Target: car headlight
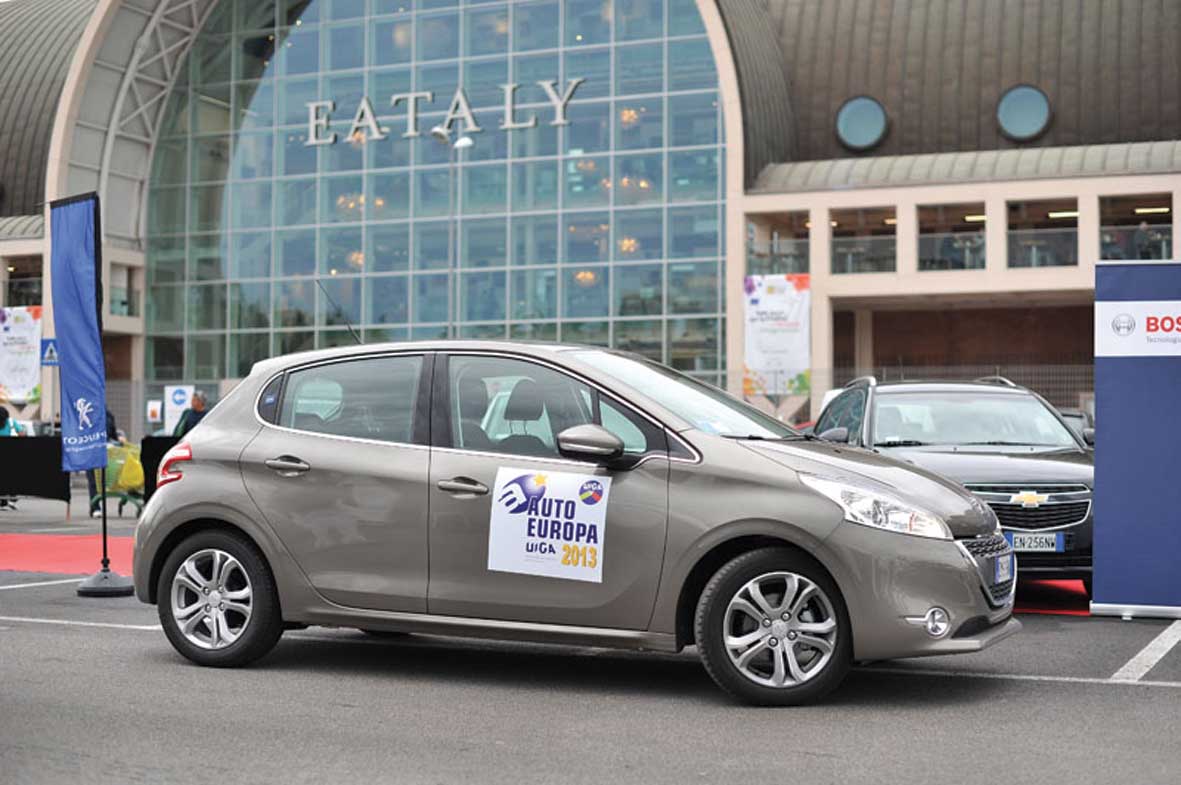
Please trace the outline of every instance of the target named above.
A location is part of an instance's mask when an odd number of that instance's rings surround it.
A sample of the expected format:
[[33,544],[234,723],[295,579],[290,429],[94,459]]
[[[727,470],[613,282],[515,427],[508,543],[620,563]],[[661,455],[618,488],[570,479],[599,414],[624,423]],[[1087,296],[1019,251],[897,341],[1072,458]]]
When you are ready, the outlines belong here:
[[802,473],[798,476],[804,484],[838,504],[843,510],[847,521],[890,531],[929,538],[949,540],[953,537],[948,527],[938,516],[909,504],[881,489],[842,480],[827,479]]

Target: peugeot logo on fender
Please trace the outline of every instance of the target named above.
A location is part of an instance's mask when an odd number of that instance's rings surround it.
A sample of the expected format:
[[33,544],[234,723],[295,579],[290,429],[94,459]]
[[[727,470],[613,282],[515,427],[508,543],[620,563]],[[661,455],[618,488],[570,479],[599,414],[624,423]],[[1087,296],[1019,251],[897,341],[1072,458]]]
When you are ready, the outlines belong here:
[[1112,329],[1118,336],[1125,337],[1134,332],[1136,327],[1136,320],[1131,314],[1123,313],[1116,316],[1112,322]]

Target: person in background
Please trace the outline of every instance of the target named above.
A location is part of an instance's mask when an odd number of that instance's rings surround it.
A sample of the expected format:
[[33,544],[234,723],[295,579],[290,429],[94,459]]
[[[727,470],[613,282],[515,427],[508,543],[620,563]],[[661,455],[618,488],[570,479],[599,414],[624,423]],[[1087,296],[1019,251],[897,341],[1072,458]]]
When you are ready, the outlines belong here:
[[200,391],[193,391],[190,408],[183,412],[173,432],[173,436],[179,437],[184,435],[197,425],[207,413],[208,402],[204,393]]
[[1153,246],[1153,238],[1147,222],[1142,220],[1134,234],[1134,244],[1137,255],[1136,259],[1152,259],[1157,257]]
[[[85,472],[87,477],[90,506],[90,514],[91,518],[101,517],[100,503],[96,498],[99,491],[96,480],[98,469]],[[105,412],[106,421],[107,441],[116,443],[125,441],[119,434],[115,418],[108,407]]]
[[[25,429],[16,422],[6,407],[0,404],[0,437],[14,437],[27,435]],[[0,510],[5,509],[16,510],[16,501],[15,497],[0,497]]]

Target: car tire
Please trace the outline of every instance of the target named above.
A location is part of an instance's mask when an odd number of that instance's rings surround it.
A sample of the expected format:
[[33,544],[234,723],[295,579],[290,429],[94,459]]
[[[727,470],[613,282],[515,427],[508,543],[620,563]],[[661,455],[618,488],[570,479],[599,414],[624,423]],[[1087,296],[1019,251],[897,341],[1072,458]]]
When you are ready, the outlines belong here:
[[[843,597],[828,573],[807,555],[791,548],[766,548],[742,554],[721,567],[708,582],[700,595],[695,616],[695,638],[704,667],[718,685],[745,703],[774,706],[801,705],[820,700],[842,682],[852,665],[852,631]],[[763,605],[775,611],[775,619],[754,599],[749,587],[758,586]],[[756,642],[747,647],[734,648],[736,642],[754,637]],[[764,617],[756,620],[747,608]],[[777,585],[783,585],[780,595],[775,594]],[[787,595],[795,586],[791,600]],[[827,643],[827,651],[818,644]]]
[[[271,571],[256,546],[243,536],[221,530],[206,530],[185,539],[167,557],[157,582],[157,605],[159,618],[166,636],[179,653],[197,664],[214,667],[236,667],[246,665],[264,656],[276,645],[284,629],[278,594]],[[184,612],[195,606],[197,611]]]

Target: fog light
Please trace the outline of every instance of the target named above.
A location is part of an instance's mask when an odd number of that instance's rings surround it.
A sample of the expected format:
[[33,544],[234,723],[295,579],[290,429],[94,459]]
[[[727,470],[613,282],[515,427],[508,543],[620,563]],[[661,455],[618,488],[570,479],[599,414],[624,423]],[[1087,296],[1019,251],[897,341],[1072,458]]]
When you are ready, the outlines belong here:
[[947,611],[939,607],[933,607],[925,614],[924,621],[924,626],[929,635],[936,638],[940,638],[947,634],[950,628],[950,619]]

